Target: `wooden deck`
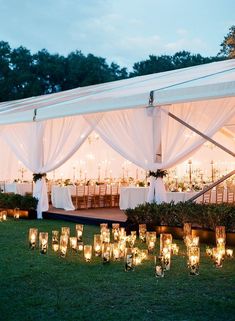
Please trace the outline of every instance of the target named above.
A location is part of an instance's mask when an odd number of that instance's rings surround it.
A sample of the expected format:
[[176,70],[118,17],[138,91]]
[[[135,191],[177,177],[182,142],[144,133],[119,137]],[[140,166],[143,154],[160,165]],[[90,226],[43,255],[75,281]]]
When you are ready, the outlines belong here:
[[124,212],[118,208],[106,208],[88,209],[84,209],[73,211],[67,211],[60,209],[50,207],[48,212],[43,213],[43,217],[47,219],[57,219],[70,221],[85,224],[99,225],[102,222],[111,224],[117,222],[124,226],[127,218]]

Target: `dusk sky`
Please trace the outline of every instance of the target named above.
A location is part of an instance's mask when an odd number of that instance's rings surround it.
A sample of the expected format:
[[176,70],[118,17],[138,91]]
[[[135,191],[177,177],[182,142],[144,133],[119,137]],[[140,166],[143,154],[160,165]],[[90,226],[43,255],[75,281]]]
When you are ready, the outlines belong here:
[[235,0],[229,0],[117,0],[10,0],[0,0],[0,40],[7,41],[13,49],[21,45],[35,53],[41,49],[45,48],[51,53],[57,53],[65,55],[75,50],[80,50],[85,54],[91,53],[106,58],[108,63],[113,61],[130,69],[134,62],[147,59],[149,55],[173,54],[180,50],[187,50],[193,53],[199,53],[205,56],[213,56],[219,52],[221,42],[231,26],[235,24]]

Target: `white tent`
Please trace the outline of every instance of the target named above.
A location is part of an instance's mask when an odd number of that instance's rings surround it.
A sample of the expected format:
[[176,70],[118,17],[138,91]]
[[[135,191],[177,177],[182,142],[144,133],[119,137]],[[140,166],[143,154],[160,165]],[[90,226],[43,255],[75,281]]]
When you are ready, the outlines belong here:
[[[166,169],[186,159],[193,153],[209,138],[219,141],[223,135],[223,145],[230,150],[234,148],[235,110],[235,60],[227,60],[219,62],[145,76],[80,88],[54,94],[14,101],[0,103],[0,136],[3,141],[8,144],[15,154],[26,167],[35,173],[43,173],[51,171],[59,167],[74,154],[93,129],[100,135],[102,139],[129,161],[147,170]],[[47,209],[46,186],[43,178],[36,185],[34,194],[39,198],[38,214]],[[192,130],[176,120],[179,119],[206,136],[192,135]],[[172,115],[177,119],[168,116]]]

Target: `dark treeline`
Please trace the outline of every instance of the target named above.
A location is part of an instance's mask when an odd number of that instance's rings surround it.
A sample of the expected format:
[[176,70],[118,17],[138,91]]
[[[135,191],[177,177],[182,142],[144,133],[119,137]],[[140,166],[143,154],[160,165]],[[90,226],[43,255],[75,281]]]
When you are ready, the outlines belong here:
[[223,59],[225,57],[203,57],[199,54],[192,54],[186,51],[177,52],[173,55],[164,55],[158,56],[150,55],[147,60],[138,62],[133,65],[133,71],[128,73],[127,68],[122,68],[118,65],[114,63],[108,64],[105,59],[101,57],[97,57],[92,54],[85,55],[80,51],[71,52],[67,57],[57,54],[51,54],[45,49],[39,51],[35,54],[31,54],[30,50],[22,46],[13,50],[7,42],[1,41],[0,44],[0,101],[5,101],[24,98],[34,96],[90,85],[102,83],[142,75],[160,72],[202,64]]

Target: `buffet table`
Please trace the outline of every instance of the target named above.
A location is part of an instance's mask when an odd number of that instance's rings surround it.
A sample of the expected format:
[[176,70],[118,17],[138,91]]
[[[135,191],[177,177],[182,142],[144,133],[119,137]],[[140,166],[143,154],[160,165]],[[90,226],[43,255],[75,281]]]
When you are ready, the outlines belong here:
[[[124,210],[128,208],[134,208],[140,204],[146,203],[149,187],[121,187],[120,192],[120,197],[119,206],[121,210]],[[176,203],[181,202],[185,202],[198,193],[199,192],[167,192],[167,202],[169,202],[173,201]]]

